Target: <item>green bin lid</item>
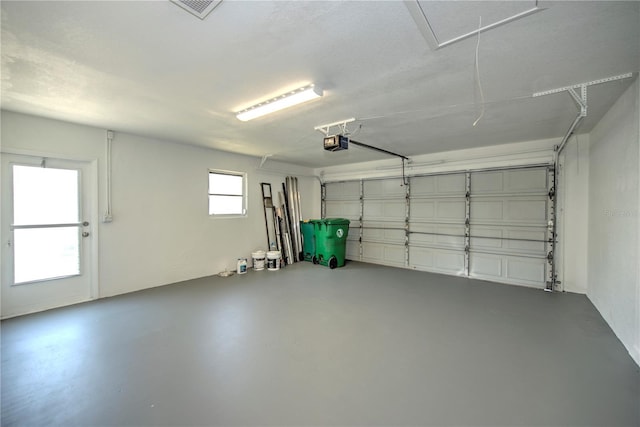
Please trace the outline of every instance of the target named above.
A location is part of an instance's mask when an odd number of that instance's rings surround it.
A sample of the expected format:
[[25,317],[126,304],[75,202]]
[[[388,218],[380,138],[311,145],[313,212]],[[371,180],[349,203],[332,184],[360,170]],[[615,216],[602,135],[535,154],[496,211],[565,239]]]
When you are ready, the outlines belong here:
[[327,218],[323,220],[327,225],[347,225],[351,224],[349,219],[341,218]]

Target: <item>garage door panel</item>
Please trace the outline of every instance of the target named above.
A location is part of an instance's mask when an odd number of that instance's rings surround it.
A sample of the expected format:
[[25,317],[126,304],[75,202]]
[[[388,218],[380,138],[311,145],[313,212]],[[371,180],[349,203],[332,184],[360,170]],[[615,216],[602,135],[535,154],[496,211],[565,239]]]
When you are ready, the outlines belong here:
[[546,228],[526,228],[506,227],[502,228],[482,226],[476,226],[471,229],[470,247],[476,250],[488,250],[492,251],[499,250],[509,251],[520,254],[545,255],[546,251]]
[[547,274],[548,262],[543,258],[520,257],[516,256],[472,252],[470,255],[470,276],[476,278],[542,288],[544,287]]
[[505,171],[505,192],[528,192],[535,193],[540,192],[547,193],[547,180],[548,174],[546,169],[524,169],[522,170],[515,170]]
[[464,226],[461,225],[455,226],[436,224],[421,224],[417,225],[412,225],[410,229],[411,231],[409,239],[410,244],[414,244],[420,246],[430,246],[447,247],[459,249],[464,249],[465,242],[464,237]]
[[364,202],[363,214],[363,218],[367,220],[404,220],[406,209],[406,202],[403,200],[375,200],[377,201],[368,200]]
[[522,230],[507,230],[507,238],[510,239],[508,248],[516,252],[525,252],[545,255],[547,248],[547,229],[524,229]]
[[485,278],[499,278],[503,277],[503,257],[495,255],[476,253],[472,253],[470,256],[470,272],[474,277]]
[[462,198],[456,198],[452,199],[425,199],[411,200],[410,205],[410,221],[414,222],[419,221],[457,222],[463,223],[465,219],[465,200]]
[[432,247],[453,249],[464,250],[464,238],[460,238],[451,236],[440,236],[416,234],[411,234],[409,241],[410,245],[414,246],[427,247]]
[[372,242],[386,242],[400,244],[404,244],[405,240],[405,232],[402,228],[398,230],[394,229],[370,228],[364,228],[362,234],[363,241]]
[[424,271],[436,272],[459,275],[464,274],[464,252],[420,247],[410,247],[409,251],[410,267]]
[[380,180],[364,181],[363,186],[363,195],[364,199],[379,198],[385,199],[394,198],[400,198],[404,199],[406,196],[406,187],[402,185],[402,179],[395,179],[393,180]]
[[471,181],[472,183],[471,189],[472,193],[477,195],[484,194],[507,193],[515,194],[520,193],[535,193],[544,194],[548,192],[547,176],[548,174],[546,168],[536,168],[532,169],[520,169],[500,171],[480,172],[473,172]]
[[368,262],[385,265],[404,267],[405,265],[405,249],[404,245],[393,245],[380,243],[366,242],[362,242],[362,260]]
[[357,224],[351,223],[348,233],[347,238],[348,242],[349,241],[359,240],[360,236],[360,228]]
[[360,181],[350,181],[348,182],[329,183],[325,184],[325,198],[327,201],[334,200],[359,200],[360,196]]
[[465,215],[465,201],[461,200],[457,201],[455,200],[449,201],[446,200],[442,201],[438,201],[437,206],[437,218],[458,219],[464,221]]
[[473,200],[472,205],[471,225],[480,222],[495,222],[503,220],[504,204],[504,200]]
[[537,259],[513,257],[507,257],[507,278],[513,280],[525,283],[538,284],[544,284],[547,261],[546,259]]
[[535,196],[532,198],[512,197],[494,198],[472,198],[471,203],[471,224],[488,224],[492,223],[519,224],[527,225],[546,224],[548,209],[546,196]]
[[546,223],[547,209],[547,201],[545,197],[539,199],[521,200],[511,200],[506,203],[506,207],[505,220],[512,222],[538,222],[543,224]]
[[411,178],[411,197],[440,197],[444,195],[454,195],[463,196],[466,192],[466,179],[464,174],[452,174],[450,175],[442,175]]
[[326,217],[331,218],[339,218],[356,219],[360,217],[360,201],[348,201],[326,201],[325,206]]
[[410,204],[410,215],[411,221],[422,220],[434,220],[436,217],[436,201],[430,200],[412,200]]
[[472,174],[472,189],[473,194],[488,194],[498,192],[503,192],[504,188],[503,179],[504,176],[502,171],[496,171],[492,172],[480,172]]
[[360,258],[360,244],[358,240],[353,241],[351,240],[347,240],[345,250],[345,255],[346,259],[353,260],[359,260]]

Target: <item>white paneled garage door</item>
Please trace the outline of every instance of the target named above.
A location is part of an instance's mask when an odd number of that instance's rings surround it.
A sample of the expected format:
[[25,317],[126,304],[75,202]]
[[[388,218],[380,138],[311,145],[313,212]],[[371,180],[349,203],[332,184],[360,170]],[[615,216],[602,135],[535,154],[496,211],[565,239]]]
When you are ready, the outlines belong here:
[[538,287],[543,287],[550,272],[547,258],[550,235],[548,224],[552,212],[549,200],[549,189],[550,178],[546,168],[533,168],[528,169],[480,172],[471,174],[471,234],[469,268],[471,277]]
[[411,177],[407,186],[399,178],[328,183],[324,185],[323,199],[324,217],[345,217],[352,221],[347,247],[347,259],[455,275],[459,275],[507,283],[544,288],[552,274],[549,255],[553,249],[550,223],[553,215],[552,194],[553,172],[548,166],[490,170]]
[[363,227],[362,242],[362,261],[401,267],[405,267],[406,251],[405,239],[406,241],[405,224],[407,215],[406,202],[406,193],[407,187],[402,185],[401,179],[373,180],[363,182],[363,212],[362,223]]
[[415,269],[459,275],[465,274],[465,230],[466,208],[466,174],[452,174],[410,178],[411,191],[409,225],[409,266]]

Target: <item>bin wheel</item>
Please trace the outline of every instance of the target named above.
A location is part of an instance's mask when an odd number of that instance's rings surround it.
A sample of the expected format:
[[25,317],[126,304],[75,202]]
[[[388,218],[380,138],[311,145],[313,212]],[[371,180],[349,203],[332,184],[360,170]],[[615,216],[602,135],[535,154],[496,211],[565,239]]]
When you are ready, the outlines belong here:
[[329,260],[328,266],[329,264],[330,269],[334,269],[337,267],[338,263],[337,258],[334,256],[332,256]]
[[312,263],[315,264],[319,264],[319,262],[318,258],[314,255],[312,258]]

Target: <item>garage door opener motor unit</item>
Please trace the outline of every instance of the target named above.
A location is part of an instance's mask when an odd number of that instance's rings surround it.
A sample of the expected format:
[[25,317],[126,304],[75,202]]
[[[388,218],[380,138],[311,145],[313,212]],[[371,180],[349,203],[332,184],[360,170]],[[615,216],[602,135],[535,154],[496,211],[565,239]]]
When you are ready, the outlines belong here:
[[324,138],[324,149],[328,151],[337,151],[344,150],[348,149],[349,139],[346,135],[334,135],[332,136],[328,136]]

